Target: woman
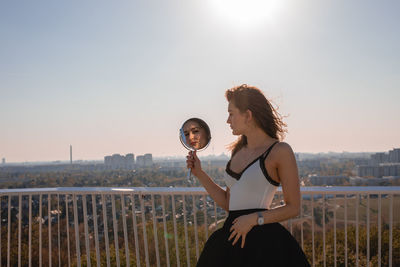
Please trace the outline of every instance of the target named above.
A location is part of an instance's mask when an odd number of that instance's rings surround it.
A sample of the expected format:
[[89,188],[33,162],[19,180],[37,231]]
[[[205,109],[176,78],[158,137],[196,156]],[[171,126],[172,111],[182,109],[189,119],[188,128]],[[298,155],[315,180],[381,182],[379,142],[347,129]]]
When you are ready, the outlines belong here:
[[[288,144],[280,141],[284,134],[286,125],[282,122],[281,117],[258,88],[246,85],[242,85],[226,91],[226,97],[229,103],[228,108],[229,115],[227,122],[231,127],[233,135],[239,136],[236,142],[231,145],[232,154],[226,168],[225,181],[227,186],[226,190],[215,184],[209,176],[202,170],[200,162],[195,152],[189,152],[187,159],[187,166],[200,181],[215,202],[230,213],[222,228],[215,231],[208,239],[198,260],[197,267],[232,266],[310,266],[301,248],[293,237],[279,222],[297,216],[300,210],[300,195],[298,174],[296,162],[293,151]],[[282,188],[285,204],[269,210],[275,191],[280,184]]]
[[183,130],[187,144],[196,150],[198,150],[204,148],[209,142],[211,138],[210,130],[207,124],[202,120],[198,118],[191,118],[186,121],[183,125]]

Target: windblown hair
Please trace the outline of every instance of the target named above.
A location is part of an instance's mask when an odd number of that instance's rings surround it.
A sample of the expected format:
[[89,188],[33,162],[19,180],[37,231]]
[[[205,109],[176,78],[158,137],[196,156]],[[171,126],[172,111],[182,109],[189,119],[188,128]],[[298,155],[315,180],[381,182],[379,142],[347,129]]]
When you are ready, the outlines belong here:
[[[283,122],[282,117],[265,96],[261,90],[254,86],[250,86],[246,84],[243,84],[229,89],[225,92],[225,96],[228,102],[232,101],[235,106],[243,113],[249,110],[251,111],[256,124],[268,135],[279,140],[283,140],[286,131],[285,127],[288,126]],[[247,136],[241,135],[237,140],[228,146],[228,149],[232,151],[232,156],[236,153],[243,147],[247,145]]]

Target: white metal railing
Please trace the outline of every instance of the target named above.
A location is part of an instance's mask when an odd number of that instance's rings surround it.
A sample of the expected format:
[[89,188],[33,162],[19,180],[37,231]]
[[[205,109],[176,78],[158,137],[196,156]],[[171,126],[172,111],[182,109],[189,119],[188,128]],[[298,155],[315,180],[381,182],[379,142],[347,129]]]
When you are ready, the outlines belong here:
[[[227,213],[217,206],[203,188],[165,188],[138,187],[134,188],[53,188],[7,189],[0,190],[0,266],[139,266],[194,266],[204,243],[212,232],[220,226]],[[379,266],[383,265],[396,266],[399,259],[393,257],[393,241],[394,231],[400,232],[400,187],[302,187],[302,209],[299,216],[282,223],[295,237],[303,248],[313,266]],[[273,202],[273,207],[283,203],[282,191],[278,190]]]

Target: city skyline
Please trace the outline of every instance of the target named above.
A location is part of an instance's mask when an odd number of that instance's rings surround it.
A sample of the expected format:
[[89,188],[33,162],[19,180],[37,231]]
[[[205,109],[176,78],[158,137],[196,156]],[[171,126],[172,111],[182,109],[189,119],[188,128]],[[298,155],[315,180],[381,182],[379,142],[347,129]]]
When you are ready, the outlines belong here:
[[[75,159],[71,161],[71,153],[68,159],[54,159],[39,161],[25,161],[17,162],[19,161],[12,162],[6,161],[6,158],[2,157],[2,164],[25,164],[48,163],[68,163],[72,164],[90,162],[106,162],[106,158],[109,158],[113,156],[124,157],[128,156],[133,158],[135,162],[137,157],[143,157],[146,155],[151,155],[151,157],[157,161],[170,160],[181,160],[186,158],[186,154],[182,155],[162,155],[164,156],[155,155],[150,152],[146,152],[142,154],[136,154],[130,151],[126,155],[115,152],[114,153],[97,158],[85,159]],[[392,149],[385,151],[352,152],[346,151],[337,152],[333,151],[317,152],[313,153],[309,152],[295,152],[296,156],[303,157],[307,159],[312,158],[337,157],[353,158],[376,157],[376,156],[383,157],[389,157],[389,153],[393,151],[398,151],[400,148],[393,147]],[[210,153],[206,154],[200,154],[199,157],[200,159],[213,158],[229,158],[229,153],[224,153],[219,154],[214,154]]]
[[179,141],[178,130],[183,122],[190,117],[200,117],[209,124],[212,136],[211,145],[199,155],[230,153],[225,147],[235,140],[227,123],[227,103],[223,95],[226,89],[245,83],[257,86],[277,105],[288,126],[287,141],[295,152],[303,153],[336,152],[380,152],[399,147],[400,135],[400,89],[400,36],[398,32],[400,3],[396,1],[358,1],[342,3],[335,1],[312,1],[301,2],[286,0],[254,1],[185,1],[152,2],[130,1],[115,3],[104,1],[77,2],[27,1],[4,1],[0,3],[0,55],[2,59],[0,63],[0,158],[5,158],[7,162],[23,162],[69,160],[69,145],[73,146],[73,159],[91,160],[115,153],[140,155],[151,153],[156,157],[169,156],[184,156],[187,152]]

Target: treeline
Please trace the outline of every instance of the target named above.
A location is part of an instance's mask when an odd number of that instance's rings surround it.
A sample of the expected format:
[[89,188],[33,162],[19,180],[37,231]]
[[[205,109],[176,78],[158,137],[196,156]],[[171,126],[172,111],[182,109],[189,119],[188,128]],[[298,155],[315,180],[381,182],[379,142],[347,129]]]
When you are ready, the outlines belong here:
[[[298,163],[299,169],[299,177],[305,177],[311,174],[315,174],[321,176],[333,176],[338,175],[351,176],[353,175],[353,171],[356,165],[354,161],[349,159],[349,160],[340,161],[324,160],[304,161]],[[312,164],[308,163],[312,161]]]
[[[378,266],[378,256],[379,232],[377,226],[372,226],[370,230],[370,239],[369,244],[370,248],[370,257],[367,259],[367,236],[366,227],[359,227],[358,250],[358,266],[367,266],[367,260],[370,266]],[[347,266],[356,266],[357,245],[356,238],[356,227],[352,225],[348,225],[347,230]],[[345,251],[345,231],[342,227],[336,230],[336,261],[338,267],[346,266]],[[389,225],[383,224],[381,231],[381,266],[389,266]],[[395,225],[393,228],[392,247],[392,266],[400,266],[400,225]],[[326,257],[325,255],[326,266],[334,266],[334,233],[333,229],[328,229],[325,235],[325,245]],[[323,239],[322,233],[318,232],[314,237],[315,259],[315,266],[324,266]],[[304,231],[304,250],[310,262],[312,262],[312,240],[311,231]],[[297,237],[299,237],[299,231],[297,230]]]
[[[163,222],[156,222],[159,261],[161,266],[167,266],[165,237],[168,243],[168,260],[171,266],[177,266],[178,257],[181,266],[187,266],[187,256],[185,232],[183,220],[178,219],[176,231],[178,238],[175,240],[173,221],[167,221],[167,233],[164,232]],[[53,265],[58,265],[60,259],[61,266],[67,266],[69,261],[72,266],[77,266],[75,232],[72,226],[69,231],[70,248],[69,246],[69,258],[68,253],[67,234],[64,230],[60,234],[60,251],[58,247],[58,241],[57,230],[52,234],[51,260]],[[366,228],[359,228],[358,255],[359,266],[366,266],[368,260],[371,266],[378,266],[378,229],[375,225],[370,228],[370,255],[367,259],[367,241]],[[325,238],[325,258],[323,251],[323,239],[321,231],[314,234],[314,256],[315,266],[324,266],[324,257],[327,266],[334,266],[334,230],[327,230]],[[199,224],[196,230],[192,224],[187,226],[188,246],[190,266],[195,266],[197,255],[196,249],[200,254],[206,240],[204,224]],[[100,255],[101,266],[106,266],[109,259],[111,266],[116,266],[117,256],[112,228],[110,224],[108,233],[109,243],[109,256],[107,260],[104,236],[100,236]],[[347,266],[356,266],[356,228],[350,224],[347,229]],[[336,263],[338,267],[346,266],[345,249],[345,231],[342,227],[336,230]],[[156,266],[157,262],[153,224],[150,220],[146,225],[148,256],[150,266]],[[389,225],[383,225],[381,232],[381,266],[389,266]],[[393,231],[392,266],[400,266],[400,225],[395,225]],[[39,266],[39,228],[36,224],[32,230],[32,241],[31,260],[33,266]],[[49,266],[49,254],[48,229],[46,225],[42,227],[42,238],[41,261],[44,266]],[[133,228],[128,227],[128,242],[130,266],[137,266],[136,247]],[[18,238],[17,231],[11,231],[11,237],[10,266],[18,266]],[[146,258],[142,225],[140,222],[137,229],[140,266],[146,266]],[[122,225],[119,225],[118,244],[119,259],[121,266],[126,266],[126,256],[124,236],[122,230]],[[311,263],[313,259],[313,249],[311,232],[305,228],[304,235],[304,250]],[[3,225],[1,233],[1,265],[7,265],[7,230]],[[79,224],[80,239],[80,261],[83,266],[87,266],[87,260],[83,225]],[[26,238],[24,238],[21,250],[21,266],[28,266],[28,248]],[[96,254],[94,238],[91,234],[89,245],[91,266],[96,266]],[[297,227],[293,229],[293,234],[300,243],[300,229]],[[60,228],[65,229],[65,220],[60,222]],[[27,237],[27,229],[23,229],[23,236]],[[197,234],[197,250],[196,248],[195,229]],[[179,245],[177,252],[175,241]],[[132,225],[129,219],[127,225]],[[273,242],[273,240],[266,240],[266,242]],[[198,212],[199,218],[202,212]],[[208,236],[213,232],[209,231]]]

